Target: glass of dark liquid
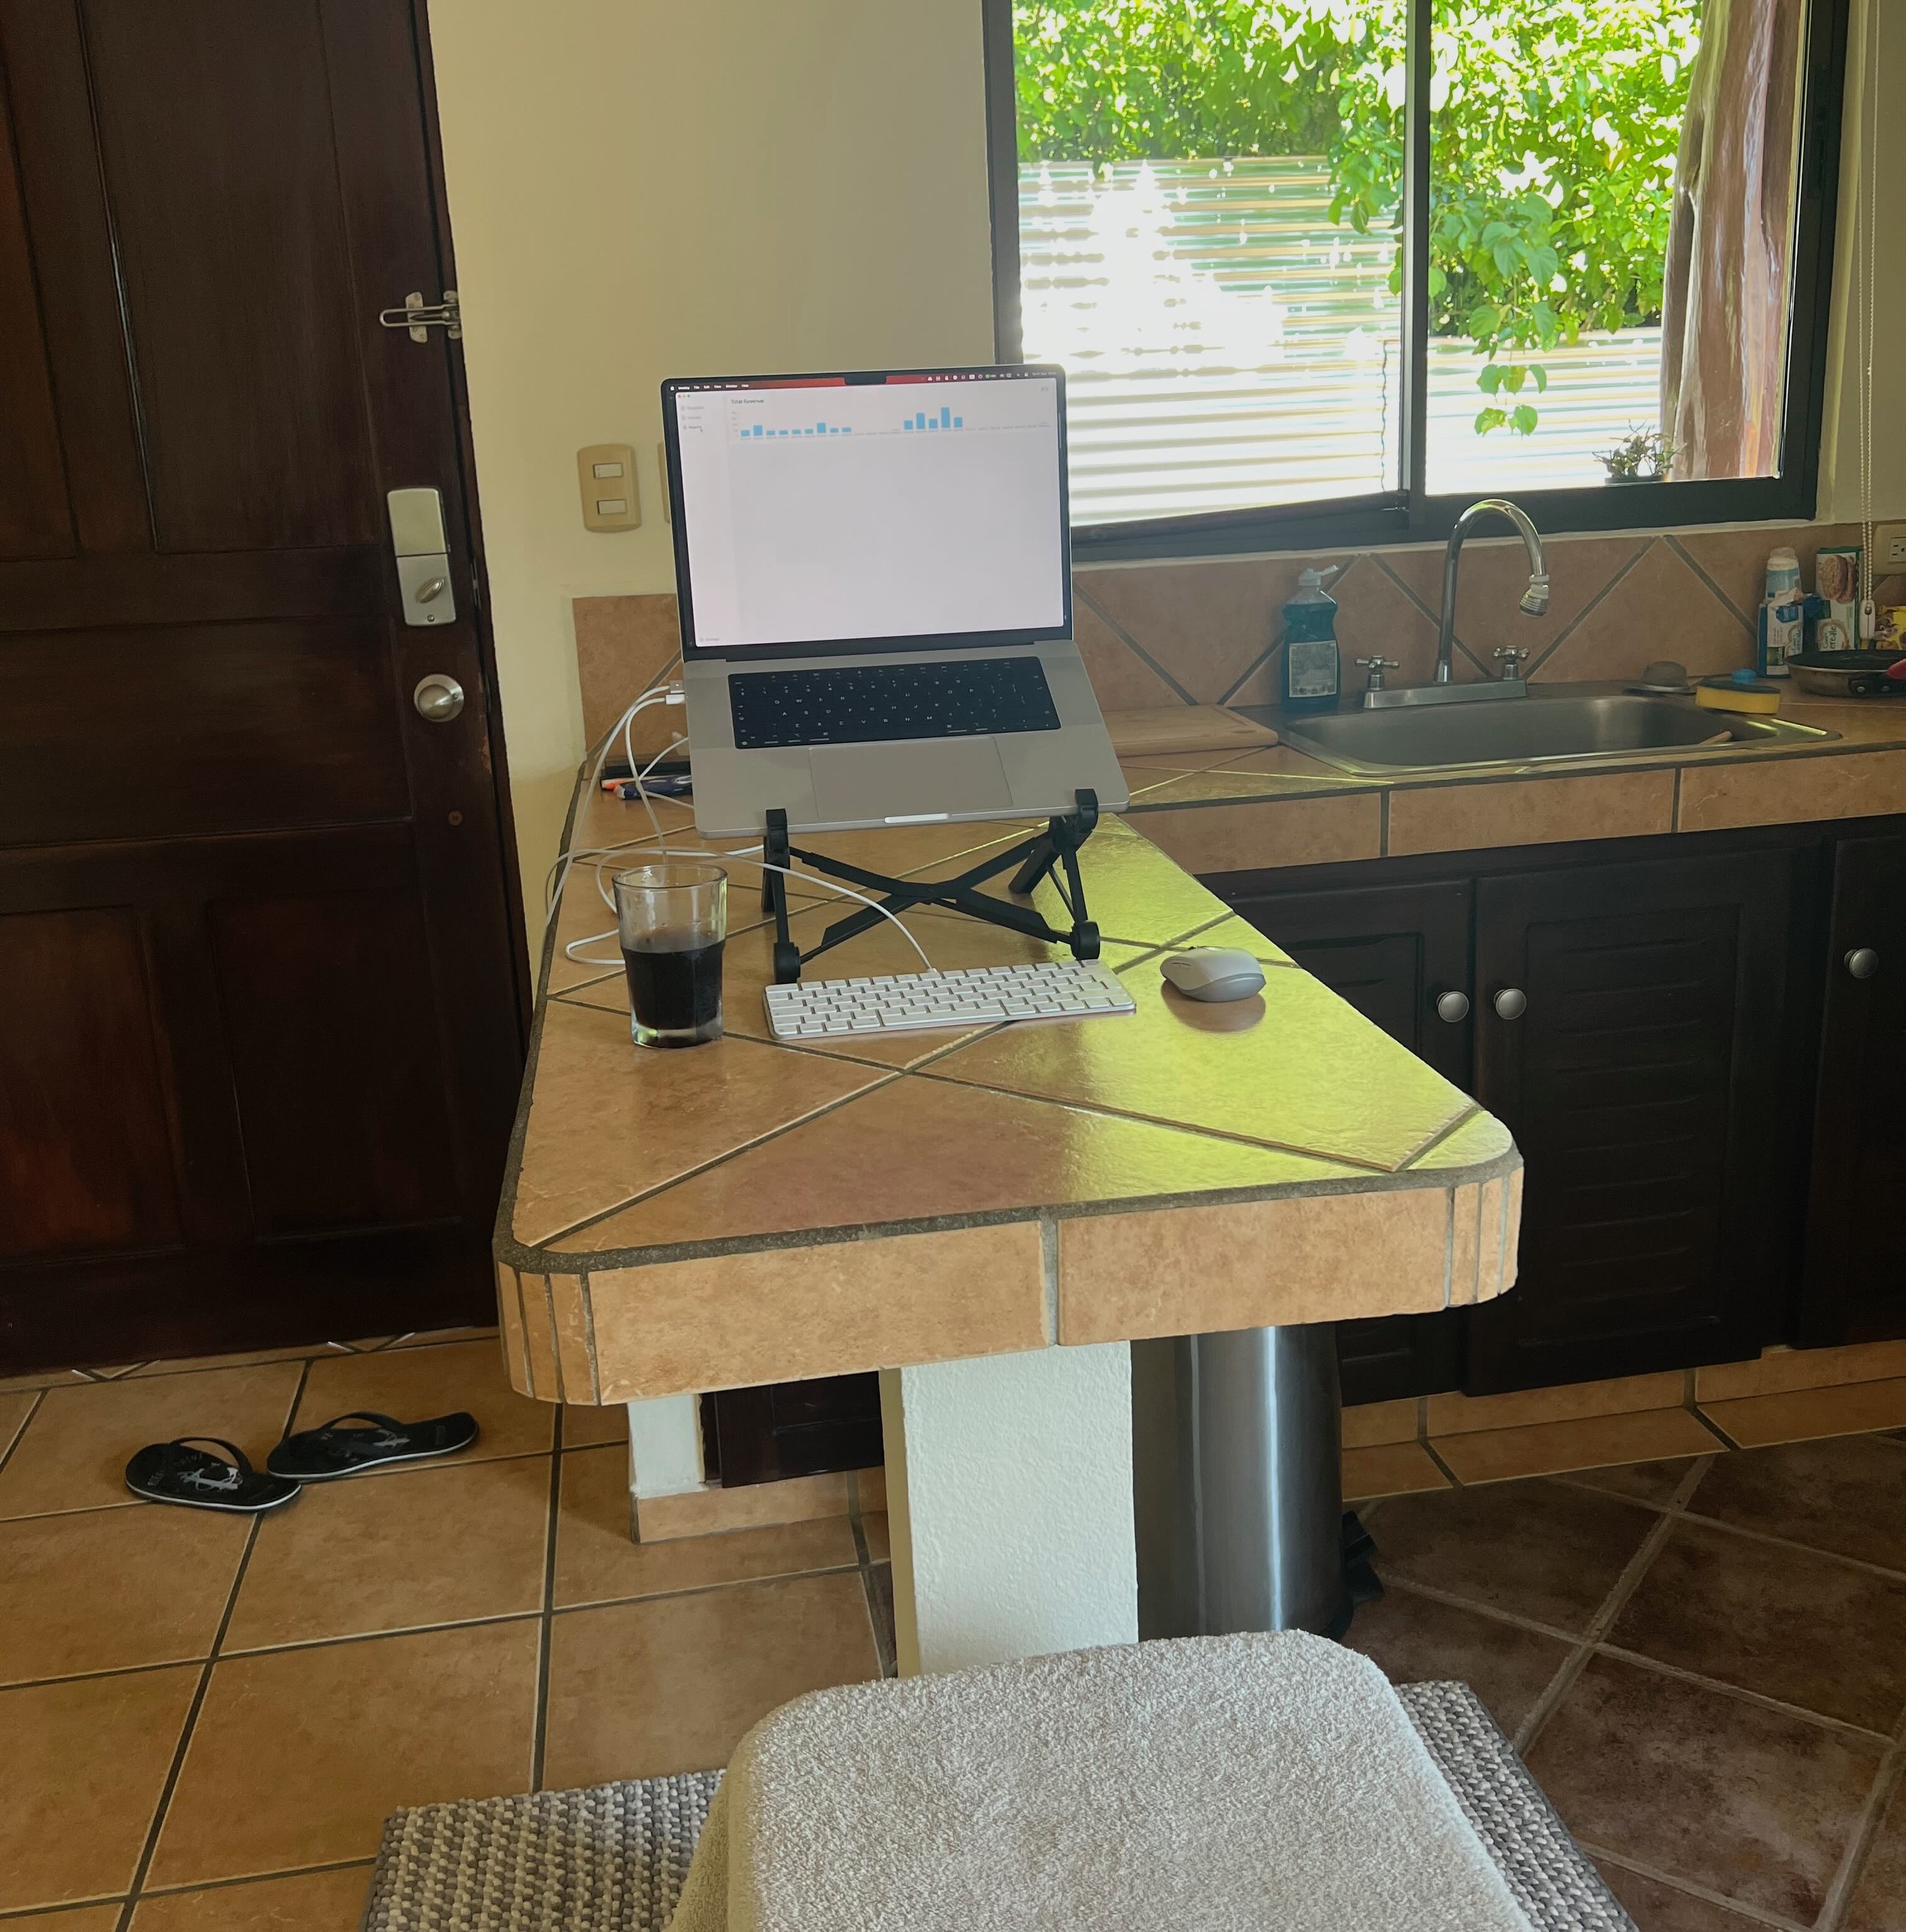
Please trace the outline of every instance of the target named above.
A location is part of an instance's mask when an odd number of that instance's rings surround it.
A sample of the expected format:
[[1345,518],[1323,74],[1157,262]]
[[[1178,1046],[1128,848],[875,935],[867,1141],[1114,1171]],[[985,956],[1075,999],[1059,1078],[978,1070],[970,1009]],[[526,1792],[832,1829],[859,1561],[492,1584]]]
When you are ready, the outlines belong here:
[[722,963],[726,934],[727,874],[718,867],[670,859],[624,871],[614,879],[614,898],[631,999],[632,1039],[637,1045],[655,1047],[688,1046],[718,1039],[722,1034]]

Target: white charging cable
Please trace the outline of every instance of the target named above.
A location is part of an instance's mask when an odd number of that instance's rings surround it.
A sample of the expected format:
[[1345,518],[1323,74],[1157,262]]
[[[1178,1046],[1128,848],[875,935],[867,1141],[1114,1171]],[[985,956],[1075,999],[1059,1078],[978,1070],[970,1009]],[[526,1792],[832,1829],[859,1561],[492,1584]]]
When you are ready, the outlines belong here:
[[[552,866],[546,895],[546,917],[553,917],[573,865],[577,860],[593,861],[598,896],[613,909],[613,890],[603,881],[604,861],[611,857],[652,846],[659,856],[703,856],[738,860],[760,871],[775,872],[855,902],[880,914],[898,929],[930,974],[938,971],[900,916],[867,896],[823,876],[768,862],[756,856],[766,851],[762,844],[727,852],[682,848],[672,854],[645,782],[654,767],[686,741],[679,736],[643,766],[637,767],[632,748],[632,721],[640,712],[660,701],[679,705],[685,701],[683,687],[678,683],[652,687],[631,705],[603,740],[589,782],[591,794],[598,788],[610,747],[619,734],[637,793],[653,828],[652,840],[639,838],[601,848],[572,848],[562,854]],[[574,963],[613,966],[623,963],[619,953],[613,958],[586,954],[580,949],[620,936],[618,928],[566,942],[564,955]]]

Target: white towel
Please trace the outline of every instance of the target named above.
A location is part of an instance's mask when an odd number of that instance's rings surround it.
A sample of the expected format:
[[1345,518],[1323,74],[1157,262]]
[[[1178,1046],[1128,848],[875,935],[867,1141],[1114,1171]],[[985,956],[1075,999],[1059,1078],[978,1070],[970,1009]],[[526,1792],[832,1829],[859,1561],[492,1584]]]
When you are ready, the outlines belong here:
[[1089,1650],[938,1676],[844,1687],[802,1697],[763,1720],[740,1743],[697,1852],[670,1932],[1525,1932],[1529,1925],[1378,1669],[1334,1643],[1298,1633],[1189,1640]]

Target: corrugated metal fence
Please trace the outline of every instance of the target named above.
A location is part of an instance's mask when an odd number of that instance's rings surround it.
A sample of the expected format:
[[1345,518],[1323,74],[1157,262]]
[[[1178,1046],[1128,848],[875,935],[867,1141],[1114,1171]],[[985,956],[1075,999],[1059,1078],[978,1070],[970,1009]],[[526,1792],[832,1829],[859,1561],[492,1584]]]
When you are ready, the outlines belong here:
[[[1073,516],[1087,524],[1322,499],[1392,488],[1398,472],[1399,298],[1389,290],[1394,244],[1330,220],[1329,178],[1320,160],[1294,158],[1124,164],[1101,172],[1084,163],[1029,165],[1020,170],[1023,328],[1027,356],[1061,362],[1068,370]],[[1638,329],[1544,356],[1551,380],[1534,435],[1475,434],[1479,356],[1464,340],[1431,345],[1430,487],[1452,492],[1599,483],[1603,475],[1592,453],[1656,417],[1659,331]]]

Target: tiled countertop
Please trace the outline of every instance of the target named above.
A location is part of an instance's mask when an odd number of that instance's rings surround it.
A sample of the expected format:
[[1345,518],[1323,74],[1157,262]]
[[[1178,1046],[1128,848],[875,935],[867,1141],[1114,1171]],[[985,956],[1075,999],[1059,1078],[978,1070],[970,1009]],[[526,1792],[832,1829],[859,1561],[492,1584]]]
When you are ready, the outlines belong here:
[[1128,820],[1191,872],[1200,874],[1404,855],[1809,822],[1906,812],[1906,700],[1836,702],[1794,695],[1782,701],[1782,716],[1839,734],[1835,740],[1677,754],[1663,752],[1379,778],[1348,776],[1287,746],[1241,756],[1161,755],[1125,762],[1133,798]]
[[[1077,1343],[1437,1309],[1498,1294],[1513,1281],[1521,1162],[1504,1128],[1290,961],[1125,822],[1105,820],[1080,855],[1091,911],[1139,1004],[1133,1018],[1014,1024],[792,1047],[771,1041],[762,1006],[772,929],[757,920],[754,874],[735,867],[721,1042],[676,1052],[635,1049],[613,938],[591,947],[607,964],[571,962],[562,945],[612,923],[586,866],[573,872],[550,944],[496,1244],[505,1352],[517,1388],[544,1399],[601,1402]],[[1189,939],[1248,946],[1266,964],[1265,991],[1249,1002],[1202,1006],[1164,987],[1156,967],[1161,948]],[[1025,827],[923,827],[812,841],[889,872],[954,872],[956,856],[1023,836]],[[935,964],[946,968],[1051,956],[1051,949],[955,916],[922,912],[912,922]],[[907,970],[912,956],[886,926],[811,969],[832,975]],[[641,838],[641,809],[591,794],[583,800],[577,842],[592,847]],[[796,919],[810,940],[837,914],[811,904]],[[671,842],[695,843],[685,812],[664,807]]]

